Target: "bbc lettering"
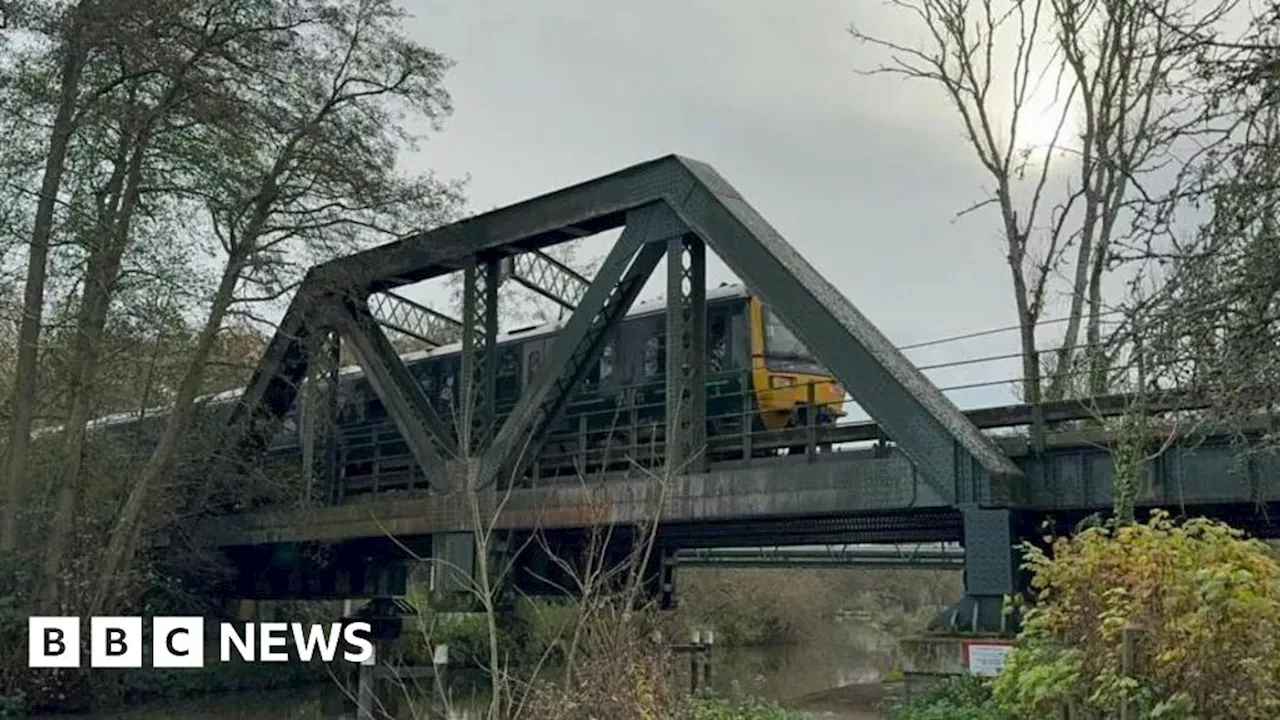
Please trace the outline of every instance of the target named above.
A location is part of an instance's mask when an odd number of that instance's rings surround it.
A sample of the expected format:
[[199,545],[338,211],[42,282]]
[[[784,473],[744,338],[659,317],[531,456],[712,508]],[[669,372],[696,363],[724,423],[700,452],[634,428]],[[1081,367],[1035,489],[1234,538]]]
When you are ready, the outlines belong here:
[[[369,640],[370,624],[363,622],[329,625],[267,622],[258,624],[246,623],[242,629],[231,623],[221,623],[219,629],[219,661],[231,662],[234,656],[246,662],[287,662],[292,658],[288,648],[292,644],[298,660],[306,662],[316,658],[331,663],[345,643],[341,658],[351,663],[361,663],[373,658],[373,643]],[[139,668],[143,666],[143,619],[139,617],[92,617],[89,624],[89,666],[96,668]],[[197,668],[205,665],[204,619],[200,617],[153,617],[151,639],[151,666],[165,668]],[[77,617],[29,617],[29,666],[33,668],[72,668],[81,666],[81,620]]]

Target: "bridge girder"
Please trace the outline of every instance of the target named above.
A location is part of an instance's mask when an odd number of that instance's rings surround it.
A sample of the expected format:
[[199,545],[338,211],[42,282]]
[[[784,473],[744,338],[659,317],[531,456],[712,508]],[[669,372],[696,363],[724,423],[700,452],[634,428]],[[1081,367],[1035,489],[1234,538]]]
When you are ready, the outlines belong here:
[[[310,361],[306,348],[309,334],[337,323],[345,339],[363,347],[362,362],[383,378],[373,388],[392,413],[433,486],[453,489],[444,462],[450,447],[431,418],[440,414],[421,393],[381,332],[364,321],[370,295],[459,270],[465,272],[463,382],[468,417],[482,425],[468,434],[476,441],[458,450],[469,459],[470,488],[489,485],[502,473],[519,467],[519,456],[537,452],[541,431],[578,388],[586,365],[599,355],[603,333],[620,319],[664,250],[669,258],[668,288],[675,290],[667,305],[669,345],[667,383],[669,424],[687,432],[668,432],[668,459],[694,460],[700,421],[705,322],[703,247],[709,247],[781,317],[898,446],[939,496],[952,505],[1005,505],[1013,501],[1023,481],[1020,470],[914,367],[864,316],[786,242],[724,179],[705,163],[669,155],[571,187],[320,265],[309,272],[231,418],[235,458],[265,447],[279,419],[289,410]],[[621,226],[625,231],[609,260],[581,297],[551,352],[565,364],[548,364],[500,429],[485,425],[490,415],[497,284],[504,259]]]

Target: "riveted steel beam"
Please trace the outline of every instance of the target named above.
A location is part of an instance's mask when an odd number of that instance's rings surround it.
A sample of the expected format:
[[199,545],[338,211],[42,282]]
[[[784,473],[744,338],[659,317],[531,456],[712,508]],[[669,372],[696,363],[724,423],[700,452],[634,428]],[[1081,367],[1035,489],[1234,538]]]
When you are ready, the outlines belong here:
[[589,367],[598,360],[607,337],[631,306],[666,250],[661,240],[682,234],[684,228],[666,206],[655,204],[629,213],[626,228],[597,273],[581,302],[555,340],[544,364],[503,425],[485,457],[484,482],[489,484],[501,476],[518,478],[529,461],[539,450],[546,433],[579,386]]
[[677,156],[666,156],[520,203],[469,218],[317,266],[316,275],[329,285],[360,287],[372,292],[404,285],[461,270],[468,256],[489,253],[510,256],[623,226],[629,210],[657,201],[677,203],[689,193],[695,180]]
[[674,208],[677,214],[777,313],[855,399],[898,444],[942,496],[956,503],[1009,503],[1023,474],[993,442],[983,434],[823,276],[807,262],[711,167],[694,161],[680,160],[695,179],[695,189]]
[[459,429],[459,446],[462,453],[468,455],[481,452],[487,446],[494,421],[497,361],[498,303],[498,292],[500,281],[500,267],[497,261],[481,262],[472,257],[463,269],[463,326],[460,377],[461,403],[455,424]]
[[[544,252],[538,249],[503,259],[503,277],[514,281],[550,300],[570,311],[574,310],[590,286],[590,280]],[[565,228],[565,232],[581,232],[571,228]]]
[[326,328],[313,334],[308,345],[308,373],[302,395],[302,404],[299,416],[299,431],[302,460],[302,469],[306,500],[322,497],[327,500],[331,498],[336,485],[337,465],[337,425],[339,405],[340,363],[341,338],[336,330]]
[[700,238],[690,234],[669,239],[667,245],[666,368],[666,462],[673,471],[686,472],[698,471],[705,466],[705,392],[706,336],[705,246]]
[[[307,294],[343,292],[360,297],[462,269],[472,262],[500,260],[626,224],[629,211],[656,204],[668,207],[767,302],[899,446],[941,496],[956,504],[1006,504],[1020,491],[1024,477],[995,444],[987,438],[810,265],[709,166],[675,156],[668,156],[511,206],[320,265],[311,272],[290,309],[295,325],[281,328],[281,334],[305,332]],[[247,397],[250,417],[276,417],[287,409],[294,390],[279,390],[277,381],[305,372],[306,360],[278,335]],[[510,458],[514,444],[484,456]],[[535,415],[542,412],[544,397],[525,411]]]
[[449,429],[437,414],[419,385],[398,357],[390,343],[366,308],[354,301],[335,298],[328,305],[326,315],[349,343],[373,390],[383,402],[397,428],[406,441],[429,483],[439,490],[448,488],[440,448],[450,457],[458,454]]
[[385,291],[371,294],[368,301],[371,314],[382,327],[434,347],[442,346],[459,341],[463,333],[463,323],[392,291]]
[[228,419],[228,433],[219,456],[243,467],[252,466],[259,460],[278,430],[285,414],[293,407],[308,369],[307,345],[314,329],[312,321],[318,300],[313,275],[309,273],[284,316],[249,382],[242,392]]

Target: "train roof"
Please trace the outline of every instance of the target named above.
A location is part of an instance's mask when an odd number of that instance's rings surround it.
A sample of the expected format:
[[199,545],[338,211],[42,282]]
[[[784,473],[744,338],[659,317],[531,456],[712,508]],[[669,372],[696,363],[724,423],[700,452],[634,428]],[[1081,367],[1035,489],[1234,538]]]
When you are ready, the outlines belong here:
[[[551,335],[563,328],[568,320],[558,320],[540,325],[519,328],[499,333],[497,340],[498,345]],[[164,406],[149,409],[139,412],[116,413],[92,420],[87,425],[88,430],[132,422],[143,418],[166,414],[168,407]],[[400,359],[407,363],[434,357],[447,356],[461,352],[462,342],[457,342],[429,349],[401,354]],[[744,285],[722,283],[719,287],[708,289],[706,295],[707,302],[747,298],[751,296]],[[665,297],[660,297],[635,303],[625,317],[634,318],[657,314],[665,310],[666,304]],[[245,388],[237,388],[219,393],[203,396],[197,399],[198,404],[220,405],[239,398]],[[339,376],[354,378],[363,376],[363,370],[357,365],[340,367]],[[37,436],[58,431],[60,426],[37,431]]]

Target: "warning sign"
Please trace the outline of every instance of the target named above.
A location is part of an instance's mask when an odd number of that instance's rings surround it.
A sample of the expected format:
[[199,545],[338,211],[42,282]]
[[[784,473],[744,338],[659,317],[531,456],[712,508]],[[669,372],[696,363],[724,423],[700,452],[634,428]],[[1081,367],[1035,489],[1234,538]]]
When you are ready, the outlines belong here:
[[988,642],[972,642],[966,644],[966,664],[971,675],[986,677],[997,675],[1003,668],[1008,655],[1015,648],[1012,644]]

